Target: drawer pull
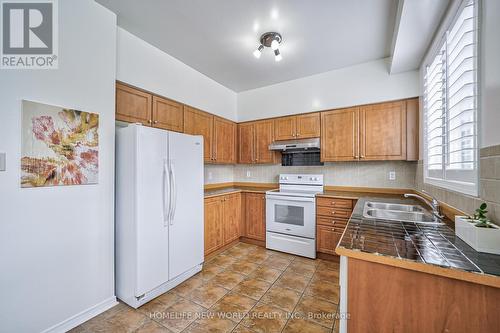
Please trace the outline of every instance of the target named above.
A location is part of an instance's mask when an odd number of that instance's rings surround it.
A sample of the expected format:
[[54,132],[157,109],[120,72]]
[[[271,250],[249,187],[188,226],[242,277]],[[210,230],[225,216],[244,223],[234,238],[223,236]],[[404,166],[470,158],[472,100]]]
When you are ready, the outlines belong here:
[[335,211],[332,211],[333,216],[335,213]]
[[337,203],[334,201],[331,202],[333,206],[334,205]]

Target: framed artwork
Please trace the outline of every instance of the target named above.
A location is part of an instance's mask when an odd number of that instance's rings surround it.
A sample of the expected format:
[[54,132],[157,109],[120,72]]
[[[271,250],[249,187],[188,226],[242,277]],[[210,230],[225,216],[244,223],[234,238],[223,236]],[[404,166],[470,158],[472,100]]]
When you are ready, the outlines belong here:
[[23,100],[22,105],[22,143],[21,166],[21,187],[41,187],[66,185],[98,184],[99,122],[99,114],[69,109]]

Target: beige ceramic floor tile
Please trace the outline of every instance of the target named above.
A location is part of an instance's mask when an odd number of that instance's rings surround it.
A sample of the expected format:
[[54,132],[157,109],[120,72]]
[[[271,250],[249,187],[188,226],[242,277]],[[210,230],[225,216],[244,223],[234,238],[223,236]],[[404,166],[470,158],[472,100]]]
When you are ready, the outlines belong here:
[[245,279],[245,275],[240,274],[236,272],[228,270],[226,270],[216,275],[210,282],[211,283],[221,286],[227,289],[232,289],[238,284]]
[[298,262],[315,266],[318,266],[320,264],[320,260],[307,258],[303,257],[301,257],[297,256],[294,261],[294,262]]
[[213,264],[207,263],[209,264],[204,264],[203,267],[202,271],[198,273],[195,277],[199,276],[205,281],[207,281],[211,279],[219,273],[223,271],[225,267],[221,267]]
[[239,294],[231,292],[225,296],[217,303],[209,309],[210,312],[217,316],[222,318],[226,318],[231,320],[237,322],[241,321],[244,317],[257,302],[257,301],[249,297]]
[[249,275],[250,278],[254,278],[263,280],[270,283],[274,283],[282,273],[282,271],[265,266],[261,266],[258,268]]
[[138,308],[137,310],[141,312],[147,316],[154,315],[155,312],[164,312],[168,307],[172,305],[180,299],[179,295],[173,292],[167,292],[154,299]]
[[234,329],[232,333],[255,333],[255,331],[251,330],[251,329],[244,326],[240,324]]
[[313,265],[293,261],[287,268],[285,272],[289,272],[310,277],[315,273],[316,267]]
[[290,312],[294,309],[298,302],[302,294],[293,290],[280,287],[275,285],[271,287],[261,299],[260,302],[275,306],[288,312]]
[[169,330],[155,321],[149,321],[135,331],[133,332],[136,333],[169,333],[173,332]]
[[222,254],[216,256],[209,261],[212,264],[222,267],[226,268],[231,265],[236,261],[236,258]]
[[310,284],[306,289],[304,293],[312,296],[322,298],[328,301],[338,304],[339,302],[339,286],[336,284],[317,280],[310,283]]
[[200,276],[194,276],[189,279],[185,281],[173,289],[171,291],[176,293],[181,296],[185,297],[195,289],[203,284],[204,282],[203,278]]
[[291,260],[283,258],[272,256],[262,262],[262,265],[284,271],[288,266],[291,262]]
[[234,288],[233,291],[247,296],[257,300],[261,298],[270,287],[272,285],[269,283],[261,280],[253,279],[248,279],[243,281]]
[[338,271],[340,267],[340,264],[337,262],[330,261],[321,259],[319,259],[320,263],[319,261],[318,269],[325,269],[336,270]]
[[265,304],[259,303],[251,310],[247,318],[245,318],[242,322],[243,325],[259,333],[275,333],[281,332],[286,323],[288,318],[288,314],[284,311],[275,307]]
[[311,296],[304,295],[298,304],[294,312],[298,316],[326,327],[331,329],[335,320],[336,312],[337,308],[338,308],[337,304],[330,302]]
[[186,298],[206,308],[208,308],[213,305],[225,295],[227,294],[228,290],[213,283],[210,282],[201,286],[200,286],[191,292]]
[[287,324],[282,332],[285,333],[331,333],[330,330],[313,322],[300,318],[292,318]]
[[211,332],[224,333],[231,332],[236,325],[237,324],[228,319],[215,317],[211,317],[209,318],[205,318],[199,319],[192,323],[187,329],[182,332],[185,333],[202,333]]
[[145,315],[134,309],[130,308],[120,311],[112,316],[107,320],[112,326],[117,327],[123,332],[131,332],[137,329],[150,320]]
[[226,269],[242,274],[247,275],[251,274],[254,270],[258,268],[260,266],[256,263],[255,263],[245,260],[238,260]]
[[187,327],[195,320],[199,318],[206,309],[199,305],[193,302],[186,299],[181,299],[173,305],[167,309],[165,315],[161,318],[155,318],[155,320],[172,331],[177,333],[181,331]]
[[282,287],[287,288],[293,289],[300,292],[303,292],[309,283],[310,279],[309,277],[304,276],[288,272],[284,272],[276,282],[276,284]]
[[317,270],[313,276],[313,281],[324,281],[338,284],[339,280],[339,272],[335,270],[332,270],[325,269],[321,270]]

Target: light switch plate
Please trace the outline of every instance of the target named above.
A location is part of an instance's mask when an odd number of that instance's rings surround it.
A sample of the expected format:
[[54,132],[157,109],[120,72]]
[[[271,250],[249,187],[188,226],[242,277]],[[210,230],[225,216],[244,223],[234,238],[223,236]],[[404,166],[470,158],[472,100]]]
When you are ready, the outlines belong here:
[[396,180],[396,172],[394,171],[390,171],[389,174],[389,180]]
[[2,152],[0,152],[0,171],[6,171],[6,153]]
[[246,177],[249,178],[251,177],[251,173],[248,169],[246,172]]

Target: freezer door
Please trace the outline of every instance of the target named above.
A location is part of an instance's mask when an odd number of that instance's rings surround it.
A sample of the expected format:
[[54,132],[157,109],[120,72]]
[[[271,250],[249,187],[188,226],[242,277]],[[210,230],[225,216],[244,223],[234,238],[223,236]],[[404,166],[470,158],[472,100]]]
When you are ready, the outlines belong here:
[[169,132],[169,156],[171,177],[172,203],[170,212],[169,239],[169,278],[172,279],[203,262],[204,237],[203,212],[204,207],[203,196],[204,187],[203,152],[203,137],[171,132]]
[[169,191],[164,188],[169,186],[167,180],[168,174],[168,159],[168,132],[146,127],[138,126],[136,150],[136,202],[137,208],[136,217],[137,256],[136,261],[137,269],[136,296],[140,296],[164,283],[169,280],[168,251],[168,222],[165,222],[165,211],[169,209],[164,207],[164,203],[169,201]]

